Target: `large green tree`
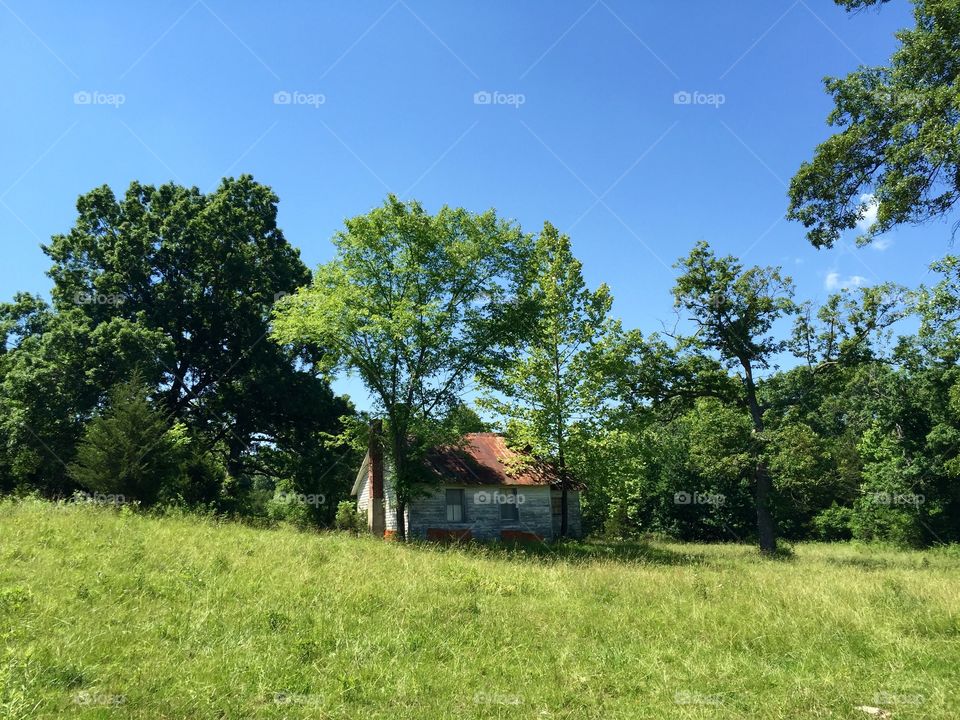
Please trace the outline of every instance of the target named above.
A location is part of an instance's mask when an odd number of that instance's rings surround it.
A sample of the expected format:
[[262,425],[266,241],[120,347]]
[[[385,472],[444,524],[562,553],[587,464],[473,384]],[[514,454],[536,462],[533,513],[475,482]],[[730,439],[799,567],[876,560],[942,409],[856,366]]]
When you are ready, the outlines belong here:
[[535,456],[551,461],[558,470],[561,493],[561,538],[568,534],[568,492],[570,485],[568,460],[574,425],[596,423],[604,406],[604,353],[615,339],[617,326],[609,317],[612,299],[606,284],[591,292],[582,277],[582,265],[572,254],[570,239],[546,222],[535,244],[532,262],[532,281],[527,287],[525,301],[533,309],[528,326],[528,339],[518,353],[501,372],[483,374],[484,382],[489,389],[483,404],[506,418],[509,436],[518,446],[531,448]]
[[701,241],[677,266],[681,271],[673,290],[677,308],[690,314],[688,318],[696,327],[696,332],[682,340],[682,344],[699,351],[715,353],[727,366],[736,370],[740,381],[741,392],[738,402],[749,414],[759,446],[754,452],[753,481],[756,502],[757,526],[761,551],[770,553],[776,550],[776,527],[771,508],[772,482],[765,451],[762,447],[765,427],[763,406],[758,395],[759,373],[771,367],[776,355],[787,348],[787,343],[772,332],[775,321],[795,312],[792,282],[775,268],[745,267],[732,256],[717,257],[706,242]]
[[[808,238],[817,247],[832,247],[843,232],[868,222],[860,241],[869,242],[874,236],[902,223],[916,223],[948,213],[960,197],[960,0],[914,0],[916,27],[897,33],[900,44],[886,67],[861,67],[844,78],[829,78],[824,82],[836,105],[827,122],[840,129],[817,148],[812,161],[803,163],[790,185],[789,217],[801,221],[808,229]],[[882,4],[881,0],[836,0],[849,10]]]
[[443,421],[460,401],[465,386],[481,367],[505,360],[505,348],[516,340],[523,310],[516,300],[528,261],[530,240],[515,226],[498,218],[493,211],[478,214],[445,206],[431,216],[418,202],[403,202],[391,194],[384,203],[367,214],[347,220],[345,230],[335,235],[336,258],[317,269],[312,285],[281,301],[275,316],[274,337],[284,344],[312,343],[330,350],[321,360],[326,372],[352,371],[361,378],[385,419],[386,446],[392,465],[399,537],[405,537],[404,511],[424,479],[418,459],[435,443],[455,440],[451,425]]
[[[310,274],[277,225],[277,198],[270,188],[246,176],[226,179],[210,194],[173,184],[156,187],[133,182],[121,198],[105,185],[78,198],[76,223],[68,233],[54,236],[44,249],[53,262],[49,274],[54,282],[51,307],[23,295],[1,312],[7,337],[0,401],[8,411],[0,421],[12,441],[14,483],[41,486],[54,493],[69,490],[68,466],[84,424],[109,389],[139,369],[145,382],[155,389],[166,416],[189,427],[198,451],[212,454],[228,469],[238,493],[256,475],[310,482],[333,464],[336,456],[322,446],[320,433],[340,431],[338,418],[349,411],[347,404],[335,397],[316,369],[324,349],[306,342],[282,348],[266,339],[271,308],[275,299],[309,282]],[[213,487],[193,499],[214,502]],[[343,486],[347,472],[330,474]]]

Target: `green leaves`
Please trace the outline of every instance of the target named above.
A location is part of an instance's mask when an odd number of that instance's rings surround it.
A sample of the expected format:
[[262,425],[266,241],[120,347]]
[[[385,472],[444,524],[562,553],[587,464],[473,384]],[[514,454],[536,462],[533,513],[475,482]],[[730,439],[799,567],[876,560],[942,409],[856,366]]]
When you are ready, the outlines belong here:
[[675,264],[682,273],[677,279],[673,291],[677,308],[690,314],[688,319],[696,324],[699,332],[685,340],[685,344],[702,349],[716,351],[724,361],[766,367],[772,355],[784,349],[785,343],[769,333],[779,317],[795,313],[796,307],[792,300],[794,289],[791,279],[781,275],[779,268],[753,267],[746,269],[732,256],[717,258],[706,241],[700,241],[687,257]]
[[604,394],[609,378],[602,372],[605,354],[609,349],[605,344],[612,339],[617,326],[608,317],[612,302],[609,290],[604,284],[592,292],[584,284],[580,262],[573,257],[569,238],[546,222],[536,241],[527,284],[519,302],[527,311],[526,338],[521,350],[500,372],[483,374],[482,381],[487,390],[482,405],[511,420],[509,430],[518,444],[531,446],[536,454],[555,461],[561,455],[572,424],[589,422],[597,419],[605,403]]
[[418,447],[432,440],[453,439],[442,420],[458,401],[465,384],[476,372],[502,364],[521,334],[523,309],[517,301],[531,249],[530,239],[511,223],[499,219],[492,210],[479,215],[445,206],[432,216],[417,202],[404,203],[391,194],[380,208],[346,221],[346,229],[335,236],[336,259],[319,268],[311,286],[280,302],[274,316],[273,337],[281,343],[314,342],[330,350],[321,363],[322,370],[357,372],[386,418],[399,480],[398,489],[402,499],[413,484],[405,473],[415,449],[410,444],[415,435]]
[[131,502],[154,503],[163,492],[173,496],[189,440],[184,426],[170,424],[164,414],[153,405],[149,397],[150,390],[138,376],[130,381],[117,386],[111,391],[107,407],[90,422],[77,449],[77,459],[70,467],[70,474],[84,489],[118,498],[121,503]]
[[[865,243],[899,224],[921,222],[947,213],[960,197],[960,0],[914,0],[916,27],[897,34],[901,44],[886,67],[874,68],[862,67],[844,78],[830,78],[825,83],[836,104],[828,123],[842,129],[817,147],[812,161],[803,163],[790,184],[788,217],[802,222],[808,230],[808,238],[816,247],[832,247],[843,232],[859,226],[871,201],[876,203],[876,220],[864,230],[858,242]],[[836,0],[850,10],[880,3],[886,0]]]
[[[185,424],[205,452],[216,454],[211,466],[227,464],[235,482],[242,487],[256,473],[282,473],[286,479],[320,476],[334,460],[312,435],[320,431],[339,431],[338,417],[349,410],[315,374],[325,360],[323,347],[308,342],[285,348],[266,341],[271,307],[276,299],[307,283],[311,275],[276,224],[277,198],[271,189],[245,176],[224,179],[213,193],[171,184],[156,187],[133,182],[121,198],[105,185],[78,198],[76,224],[66,233],[54,236],[44,250],[51,259],[52,308],[26,295],[0,311],[0,323],[9,347],[1,358],[0,425],[9,441],[10,475],[20,484],[68,494],[75,486],[65,472],[83,427],[110,388],[139,371],[165,413]],[[196,496],[197,501],[216,502],[218,489]]]

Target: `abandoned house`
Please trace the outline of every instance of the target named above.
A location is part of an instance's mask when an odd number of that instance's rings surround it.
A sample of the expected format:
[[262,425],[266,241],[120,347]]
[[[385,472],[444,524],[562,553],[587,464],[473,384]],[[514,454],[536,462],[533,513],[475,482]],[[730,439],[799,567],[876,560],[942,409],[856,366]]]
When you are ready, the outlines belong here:
[[[427,471],[435,477],[435,482],[426,484],[405,509],[405,526],[408,538],[431,540],[553,540],[561,535],[561,496],[559,475],[548,463],[524,461],[529,458],[507,447],[503,437],[494,433],[472,433],[465,436],[461,447],[437,448],[424,459]],[[389,537],[397,531],[396,500],[391,483],[391,470],[378,441],[373,440],[359,470],[352,491],[361,513],[366,515],[369,530],[375,535]],[[577,537],[581,535],[580,486],[568,480],[568,536]]]

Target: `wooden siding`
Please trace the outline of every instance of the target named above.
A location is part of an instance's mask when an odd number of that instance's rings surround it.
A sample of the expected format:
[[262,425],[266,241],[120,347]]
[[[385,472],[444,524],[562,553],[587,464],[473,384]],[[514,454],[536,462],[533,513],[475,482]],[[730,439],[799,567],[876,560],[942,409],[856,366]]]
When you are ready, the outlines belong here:
[[[580,503],[580,495],[579,491],[573,490],[568,490],[568,536],[576,538],[582,536],[581,508]],[[553,531],[554,537],[559,537],[560,529],[560,516],[553,516]],[[553,490],[551,494],[559,500],[561,495],[560,490]]]
[[357,497],[357,506],[359,511],[366,514],[369,504],[370,488],[371,486],[369,473],[368,471],[366,478],[359,489]]
[[[501,539],[501,534],[504,530],[519,533],[532,533],[544,539],[551,539],[553,535],[550,489],[545,486],[516,487],[519,519],[515,520],[501,520],[501,505],[497,500],[503,500],[514,488],[506,486],[474,487],[446,485],[434,489],[428,496],[416,498],[411,504],[409,529],[411,538],[426,539],[428,529],[470,530],[473,538],[485,540]],[[460,489],[464,491],[465,517],[463,522],[448,522],[446,515],[446,493],[447,489]]]
[[[415,498],[407,508],[406,521],[408,536],[412,539],[427,539],[429,530],[469,531],[472,538],[483,540],[500,540],[504,531],[515,536],[525,533],[536,535],[548,541],[559,536],[559,518],[553,516],[551,496],[560,493],[546,486],[484,486],[442,485],[431,489],[427,495]],[[396,497],[392,486],[390,469],[388,465],[385,469],[384,489],[385,499],[385,528],[388,533],[396,533]],[[449,488],[464,490],[465,517],[463,522],[448,522],[446,518],[446,492]],[[573,538],[581,535],[580,499],[578,491],[569,491],[569,533]],[[501,520],[500,503],[515,489],[517,493],[518,520]],[[364,513],[369,505],[370,479],[369,472],[357,492],[357,506]]]
[[[395,532],[397,527],[396,518],[396,512],[395,495],[390,478],[389,468],[385,468],[384,489],[385,501],[384,499],[385,513],[385,530],[391,532]],[[358,489],[357,498],[357,504],[358,510],[366,516],[369,505],[371,484],[371,472],[368,465],[368,471],[364,480]]]

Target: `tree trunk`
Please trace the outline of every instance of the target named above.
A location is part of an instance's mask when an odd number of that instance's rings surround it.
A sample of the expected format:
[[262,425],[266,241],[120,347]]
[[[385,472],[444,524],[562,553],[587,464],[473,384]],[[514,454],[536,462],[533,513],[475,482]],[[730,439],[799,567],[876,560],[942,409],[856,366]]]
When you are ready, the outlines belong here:
[[399,541],[406,541],[405,511],[406,505],[406,456],[407,449],[405,436],[395,429],[392,437],[393,463],[394,467],[393,482],[394,497],[396,504],[396,536]]
[[765,463],[761,460],[757,464],[755,471],[756,503],[757,507],[757,523],[760,549],[763,553],[770,554],[774,553],[776,549],[776,533],[774,520],[770,508],[770,495],[772,488],[772,482]]
[[228,442],[228,456],[226,465],[227,471],[233,482],[233,488],[239,487],[239,480],[243,472],[243,460],[242,455],[244,448],[242,441],[237,437],[235,433],[231,433]]
[[[776,549],[776,526],[770,506],[770,496],[772,492],[772,480],[765,462],[761,453],[756,462],[754,473],[755,499],[756,503],[758,536],[760,549],[764,554],[773,554]],[[764,432],[763,413],[756,396],[756,389],[752,373],[752,368],[749,362],[744,362],[746,394],[747,405],[753,422],[755,433],[759,436]]]
[[396,515],[397,537],[400,542],[405,542],[406,540],[405,513],[406,503],[398,501]]
[[561,493],[561,513],[560,538],[566,538],[568,534],[568,485],[564,454],[563,449],[561,444],[558,456],[558,467],[560,475]]

